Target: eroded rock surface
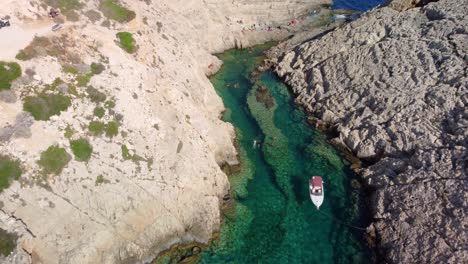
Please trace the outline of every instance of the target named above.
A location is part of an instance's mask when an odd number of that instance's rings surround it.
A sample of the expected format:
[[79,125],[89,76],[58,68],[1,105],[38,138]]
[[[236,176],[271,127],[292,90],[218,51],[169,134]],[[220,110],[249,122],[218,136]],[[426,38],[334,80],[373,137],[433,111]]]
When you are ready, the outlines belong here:
[[392,5],[369,12],[359,19],[317,39],[307,42],[284,54],[275,70],[290,86],[297,97],[296,101],[302,105],[324,125],[336,133],[335,143],[345,147],[367,163],[362,172],[363,178],[371,193],[370,197],[373,219],[373,223],[368,229],[370,235],[375,239],[380,257],[391,263],[463,263],[468,261],[468,198],[467,154],[468,122],[467,64],[468,40],[468,1],[442,0],[417,7],[403,8],[399,5]]
[[[223,107],[222,102],[206,76],[215,72],[222,64],[212,53],[239,46],[253,45],[288,35],[286,31],[266,31],[265,27],[286,22],[326,1],[242,0],[127,0],[113,1],[122,7],[112,11],[115,5],[102,6],[112,1],[91,0],[69,1],[42,0],[2,1],[1,13],[10,17],[11,27],[0,29],[0,61],[15,61],[21,65],[23,76],[12,84],[12,89],[0,94],[0,153],[19,160],[23,169],[23,176],[0,194],[0,228],[18,235],[17,248],[6,258],[0,257],[0,263],[132,263],[148,260],[174,243],[198,242],[206,243],[220,226],[220,203],[230,187],[227,178],[220,168],[223,163],[236,164],[236,153],[233,143],[234,132],[232,126],[219,120]],[[72,158],[58,175],[46,175],[37,162],[48,147],[56,145],[72,156],[71,140],[85,138],[93,148],[91,156],[86,162]],[[39,94],[44,97],[62,95],[70,98],[70,107],[36,121],[23,112],[25,98]],[[133,37],[135,47],[126,47],[131,53],[126,52],[116,36],[117,32],[129,32]],[[61,15],[53,19],[48,16],[51,6],[62,6]],[[99,132],[99,124],[108,128],[111,121],[114,129],[105,133]],[[51,110],[46,98],[34,105]],[[252,24],[260,25],[257,30],[245,30]]]

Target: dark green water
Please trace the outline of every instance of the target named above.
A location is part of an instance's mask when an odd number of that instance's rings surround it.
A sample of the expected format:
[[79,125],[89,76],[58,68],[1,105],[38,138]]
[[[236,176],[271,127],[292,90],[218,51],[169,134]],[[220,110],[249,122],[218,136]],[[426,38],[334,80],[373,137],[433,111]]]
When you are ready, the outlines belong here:
[[[211,79],[218,93],[223,99],[226,109],[224,120],[232,123],[236,128],[242,166],[240,172],[229,177],[236,201],[235,205],[226,212],[219,239],[215,240],[212,246],[203,253],[201,263],[369,263],[369,252],[363,240],[364,231],[351,228],[338,222],[332,218],[340,219],[357,226],[363,226],[367,224],[360,215],[359,192],[351,187],[351,182],[355,176],[351,173],[345,160],[327,143],[322,135],[307,124],[305,114],[293,104],[292,98],[287,89],[272,72],[264,72],[257,83],[253,84],[250,79],[250,73],[261,63],[263,51],[270,46],[268,44],[249,49],[229,51],[219,56],[224,62],[222,69]],[[308,181],[312,175],[322,175],[325,186],[325,200],[319,213],[310,200],[308,192]],[[268,87],[275,105],[269,109],[256,100],[256,90],[259,84]],[[253,148],[253,140],[262,141],[260,148]]]

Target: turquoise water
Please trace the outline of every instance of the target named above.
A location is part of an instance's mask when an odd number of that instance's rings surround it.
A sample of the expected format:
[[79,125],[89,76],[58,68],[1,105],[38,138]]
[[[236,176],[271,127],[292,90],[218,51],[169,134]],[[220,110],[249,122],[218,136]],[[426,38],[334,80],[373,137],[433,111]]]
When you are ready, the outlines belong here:
[[333,3],[333,9],[346,9],[362,11],[366,11],[379,5],[384,3],[386,1],[384,0],[334,0]]
[[[224,213],[224,222],[218,238],[202,255],[201,263],[368,263],[370,256],[363,238],[365,232],[335,221],[339,219],[356,226],[367,226],[359,204],[359,190],[353,189],[351,183],[356,181],[346,162],[318,131],[307,124],[305,114],[295,106],[287,89],[272,72],[264,72],[255,83],[249,76],[262,60],[263,51],[271,45],[267,44],[248,49],[229,51],[219,56],[224,62],[224,66],[211,80],[222,99],[226,108],[224,120],[233,124],[236,128],[241,164],[241,171],[230,176],[232,195],[236,201]],[[313,174],[323,176],[326,198],[319,212],[311,202],[308,193],[308,181]],[[261,85],[268,88],[274,106],[268,108],[256,99],[257,89]],[[262,142],[257,148],[253,146],[254,140]]]

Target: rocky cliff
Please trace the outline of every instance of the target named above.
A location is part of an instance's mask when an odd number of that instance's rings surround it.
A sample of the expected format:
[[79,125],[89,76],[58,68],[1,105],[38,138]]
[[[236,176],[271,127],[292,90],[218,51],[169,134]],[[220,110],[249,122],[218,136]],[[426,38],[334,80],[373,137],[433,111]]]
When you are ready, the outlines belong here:
[[[285,36],[286,32],[263,30],[266,26],[289,21],[299,14],[329,1],[232,0],[139,0],[74,0],[66,1],[46,0],[2,1],[1,14],[8,15],[12,26],[0,29],[0,232],[2,244],[0,263],[131,263],[146,260],[175,243],[195,241],[206,243],[220,226],[220,202],[229,189],[228,180],[219,165],[236,163],[236,151],[232,143],[234,134],[231,126],[219,120],[223,105],[206,76],[216,71],[221,63],[212,53],[238,46],[250,45]],[[7,238],[16,242],[16,246],[2,242]],[[245,30],[252,24],[257,24],[257,30]],[[49,12],[52,7],[59,10],[59,15]],[[17,77],[18,65],[22,70],[22,77]],[[3,246],[13,249],[11,254]]]
[[370,193],[369,201],[373,222],[368,228],[369,237],[375,242],[381,260],[390,263],[464,263],[468,261],[468,198],[467,154],[468,122],[467,64],[468,40],[468,1],[442,0],[413,6],[416,1],[399,1],[389,6],[370,11],[357,20],[336,29],[324,36],[306,42],[285,53],[280,59],[275,70],[289,85],[297,97],[296,101],[316,118],[319,126],[328,128],[334,136],[334,142],[352,152],[365,163],[361,171],[364,182]]

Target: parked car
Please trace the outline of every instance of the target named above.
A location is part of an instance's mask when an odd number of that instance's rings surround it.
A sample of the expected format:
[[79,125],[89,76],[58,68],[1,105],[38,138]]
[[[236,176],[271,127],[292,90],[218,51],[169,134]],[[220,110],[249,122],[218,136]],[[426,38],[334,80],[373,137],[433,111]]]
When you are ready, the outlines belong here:
[[0,28],[7,27],[11,26],[10,25],[10,21],[5,19],[0,19]]

